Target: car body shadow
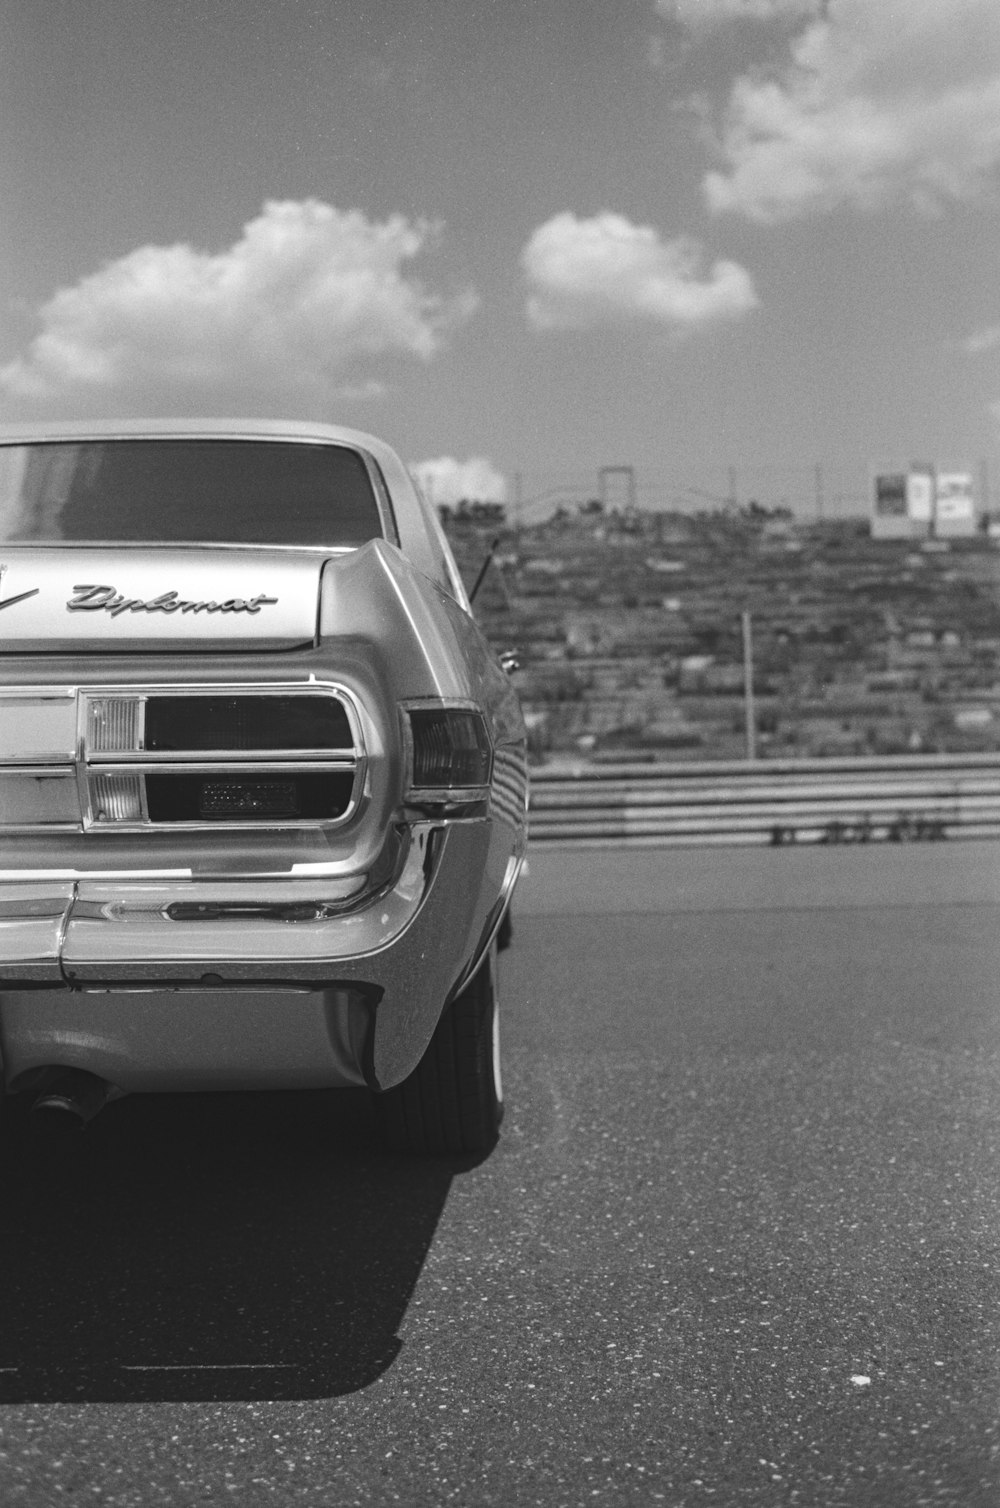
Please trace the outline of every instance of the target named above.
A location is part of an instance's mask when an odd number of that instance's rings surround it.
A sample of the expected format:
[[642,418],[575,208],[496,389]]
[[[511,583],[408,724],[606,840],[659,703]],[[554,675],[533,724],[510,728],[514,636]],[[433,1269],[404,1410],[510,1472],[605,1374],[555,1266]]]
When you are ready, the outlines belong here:
[[400,1350],[399,1330],[455,1173],[477,1161],[409,1159],[381,1152],[366,1092],[139,1096],[112,1103],[84,1133],[70,1133],[56,1144],[39,1138],[24,1115],[6,1113],[0,1166],[0,1402],[209,1401],[318,1398],[348,1393],[368,1386],[388,1368]]

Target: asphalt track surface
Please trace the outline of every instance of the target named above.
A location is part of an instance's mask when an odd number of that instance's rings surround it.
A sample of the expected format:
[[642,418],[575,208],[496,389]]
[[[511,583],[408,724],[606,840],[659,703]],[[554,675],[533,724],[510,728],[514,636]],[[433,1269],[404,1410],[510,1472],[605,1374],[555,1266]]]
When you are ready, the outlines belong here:
[[477,1167],[393,1159],[377,1150],[363,1096],[137,1098],[113,1104],[68,1152],[45,1155],[12,1126],[0,1163],[0,1503],[121,1505],[560,1504],[1000,1504],[1000,1220],[1000,845],[962,843],[775,850],[551,850],[533,854],[503,975],[507,1117],[499,1148]]

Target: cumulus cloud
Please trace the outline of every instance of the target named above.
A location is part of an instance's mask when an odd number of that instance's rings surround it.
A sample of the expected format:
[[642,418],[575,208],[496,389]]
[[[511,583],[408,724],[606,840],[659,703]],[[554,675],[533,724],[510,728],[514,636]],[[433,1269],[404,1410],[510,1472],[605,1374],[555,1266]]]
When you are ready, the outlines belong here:
[[1000,346],[1000,323],[980,328],[968,336],[963,343],[964,350],[970,354],[979,354]]
[[475,456],[463,462],[448,455],[411,464],[410,472],[427,498],[435,505],[453,505],[463,500],[475,501],[504,502],[507,494],[507,485],[504,477],[487,458]]
[[821,14],[824,0],[657,0],[656,10],[664,19],[678,22],[693,32],[714,30],[733,23],[747,21],[765,23],[776,21],[796,20]]
[[412,260],[435,242],[437,227],[397,215],[380,222],[311,199],[267,203],[228,250],[211,254],[183,244],[139,248],[57,293],[39,309],[41,329],[24,355],[0,370],[0,385],[11,395],[40,399],[80,390],[210,396],[255,390],[315,404],[332,395],[361,361],[397,352],[428,361],[475,304],[471,294],[451,300],[429,293],[411,271]]
[[869,210],[904,200],[927,212],[939,212],[952,202],[973,199],[995,188],[1000,162],[1000,4],[995,0],[910,0],[894,6],[882,0],[829,0],[821,12],[795,30],[785,62],[776,72],[747,74],[736,80],[717,134],[723,168],[708,174],[703,187],[711,210],[739,212],[758,222],[771,223],[846,203]]
[[606,212],[586,220],[564,211],[535,229],[522,253],[522,265],[529,287],[527,314],[534,329],[590,329],[601,325],[643,322],[667,327],[677,334],[721,319],[739,316],[756,306],[757,299],[749,273],[735,262],[717,261],[707,268],[699,243],[686,238],[665,242],[653,227],[635,225],[622,215]]

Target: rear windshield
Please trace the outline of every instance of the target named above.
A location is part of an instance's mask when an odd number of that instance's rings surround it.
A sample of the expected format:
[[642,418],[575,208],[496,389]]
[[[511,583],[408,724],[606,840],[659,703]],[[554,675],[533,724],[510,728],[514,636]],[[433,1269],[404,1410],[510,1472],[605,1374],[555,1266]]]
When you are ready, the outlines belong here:
[[0,542],[176,542],[326,546],[357,546],[384,533],[366,464],[355,451],[334,445],[244,440],[112,440],[0,446]]

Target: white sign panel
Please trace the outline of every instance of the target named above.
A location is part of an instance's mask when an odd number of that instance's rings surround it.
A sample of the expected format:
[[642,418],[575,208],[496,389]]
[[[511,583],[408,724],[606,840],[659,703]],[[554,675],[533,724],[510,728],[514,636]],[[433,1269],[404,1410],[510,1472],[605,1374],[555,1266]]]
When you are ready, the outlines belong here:
[[929,524],[933,515],[934,501],[934,475],[929,469],[914,469],[908,472],[906,486],[907,514],[913,521]]
[[970,520],[974,517],[975,507],[972,475],[966,472],[939,473],[937,478],[936,497],[937,520],[944,523]]

